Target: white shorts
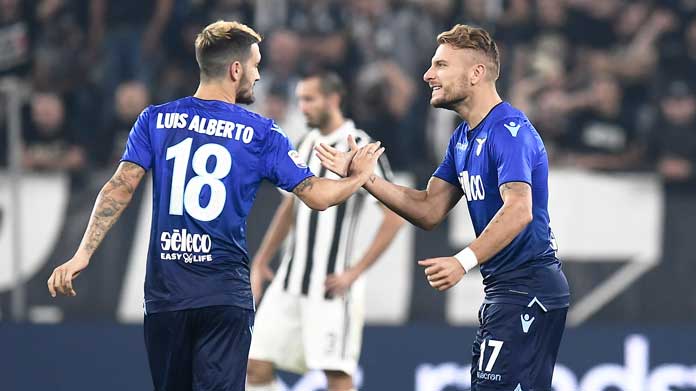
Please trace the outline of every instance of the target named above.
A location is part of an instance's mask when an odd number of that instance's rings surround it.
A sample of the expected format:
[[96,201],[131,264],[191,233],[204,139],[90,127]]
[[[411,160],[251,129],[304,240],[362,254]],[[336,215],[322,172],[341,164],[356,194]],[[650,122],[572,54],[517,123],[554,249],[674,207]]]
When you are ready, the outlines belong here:
[[[345,296],[329,300],[312,298],[288,293],[283,288],[283,281],[277,278],[270,285],[256,313],[249,357],[251,359],[271,362],[279,369],[302,374],[310,370],[335,370],[344,372],[352,376],[356,370],[360,352],[364,320],[363,297],[352,290]],[[361,291],[361,284],[357,284],[356,290]]]

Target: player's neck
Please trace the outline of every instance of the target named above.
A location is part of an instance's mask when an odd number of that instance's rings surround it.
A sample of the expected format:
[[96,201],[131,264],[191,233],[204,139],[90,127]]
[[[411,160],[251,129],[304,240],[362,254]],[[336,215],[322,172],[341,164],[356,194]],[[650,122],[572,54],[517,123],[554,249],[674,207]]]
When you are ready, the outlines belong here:
[[475,128],[488,114],[496,105],[503,101],[495,89],[495,88],[488,90],[483,90],[475,96],[471,96],[460,104],[456,109],[456,111],[462,119],[466,121],[470,129]]
[[236,94],[230,92],[219,83],[200,83],[196,91],[193,96],[196,98],[204,100],[216,100],[234,104],[236,103]]
[[319,130],[322,135],[326,136],[333,133],[338,129],[345,123],[345,119],[341,113],[337,113],[332,115],[329,121],[323,126],[319,127]]

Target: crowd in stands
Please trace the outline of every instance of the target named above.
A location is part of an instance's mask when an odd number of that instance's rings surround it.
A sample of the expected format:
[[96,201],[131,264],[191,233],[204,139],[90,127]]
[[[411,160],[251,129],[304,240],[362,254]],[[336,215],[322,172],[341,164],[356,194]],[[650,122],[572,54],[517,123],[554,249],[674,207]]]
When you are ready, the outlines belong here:
[[[199,80],[193,45],[196,33],[209,23],[221,19],[242,21],[262,32],[262,69],[252,109],[275,119],[294,140],[307,130],[293,94],[298,79],[307,72],[325,69],[337,71],[348,84],[346,111],[356,124],[384,143],[394,169],[430,172],[441,159],[449,136],[459,120],[455,114],[429,107],[430,90],[421,79],[437,46],[435,36],[458,22],[481,26],[492,32],[499,45],[502,67],[498,86],[503,98],[525,111],[545,141],[552,164],[606,171],[654,171],[675,185],[696,187],[696,0],[687,0],[245,0],[0,0],[0,78],[14,77],[19,79],[27,97],[22,111],[24,147],[21,160],[25,169],[82,171],[116,164],[131,126],[143,107],[193,94]],[[0,158],[7,161],[7,95],[0,98]]]

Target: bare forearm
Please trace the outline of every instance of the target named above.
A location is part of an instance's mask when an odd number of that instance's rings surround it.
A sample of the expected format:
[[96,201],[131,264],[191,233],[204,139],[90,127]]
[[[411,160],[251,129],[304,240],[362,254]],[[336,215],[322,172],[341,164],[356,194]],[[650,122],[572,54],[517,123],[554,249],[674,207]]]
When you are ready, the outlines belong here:
[[513,241],[516,236],[531,222],[531,217],[525,208],[514,204],[510,205],[504,205],[496,214],[481,234],[471,243],[469,247],[475,254],[479,264],[485,263]]
[[99,194],[95,203],[87,228],[77,252],[78,255],[90,258],[103,240],[106,234],[118,219],[124,210],[131,201],[134,189],[130,189],[120,184],[113,177],[102,189]]
[[357,176],[351,176],[337,180],[333,180],[324,178],[310,177],[301,182],[293,191],[306,205],[315,210],[324,210],[332,206],[342,203],[361,187],[364,183],[367,177]]
[[135,191],[145,173],[144,169],[136,164],[128,162],[122,162],[113,176],[102,188],[97,198],[85,233],[75,256],[89,259],[98,247],[109,230],[118,219],[123,211],[130,202]]
[[293,224],[293,197],[285,197],[276,212],[257,252],[253,260],[252,264],[256,265],[267,264],[277,252],[281,244],[288,234]]
[[387,211],[374,239],[359,262],[353,266],[357,274],[360,275],[366,270],[380,257],[387,248],[405,222],[397,215],[391,211]]
[[382,178],[373,175],[366,183],[364,187],[371,194],[390,209],[414,225],[424,229],[431,229],[434,227],[430,212],[430,207],[426,191],[421,191],[398,185],[389,182]]

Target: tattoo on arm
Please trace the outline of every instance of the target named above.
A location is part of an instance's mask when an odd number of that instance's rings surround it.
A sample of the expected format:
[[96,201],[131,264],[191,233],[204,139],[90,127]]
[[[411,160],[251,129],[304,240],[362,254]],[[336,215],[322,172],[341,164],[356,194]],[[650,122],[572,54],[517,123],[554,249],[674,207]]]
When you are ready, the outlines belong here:
[[502,198],[505,199],[505,195],[512,193],[516,195],[522,196],[524,195],[531,194],[531,187],[528,183],[524,182],[508,182],[501,185],[499,189]]
[[83,239],[82,246],[89,254],[92,254],[100,244],[108,231],[118,219],[123,211],[129,203],[136,188],[146,171],[136,164],[128,162],[122,162],[115,174],[105,185],[100,192],[91,215],[89,223]]
[[370,183],[374,184],[375,180],[376,182],[377,176],[375,174],[371,174],[369,178]]
[[317,177],[311,176],[304,180],[293,189],[293,194],[294,192],[297,196],[298,195],[305,192],[306,191],[310,191],[313,187]]

